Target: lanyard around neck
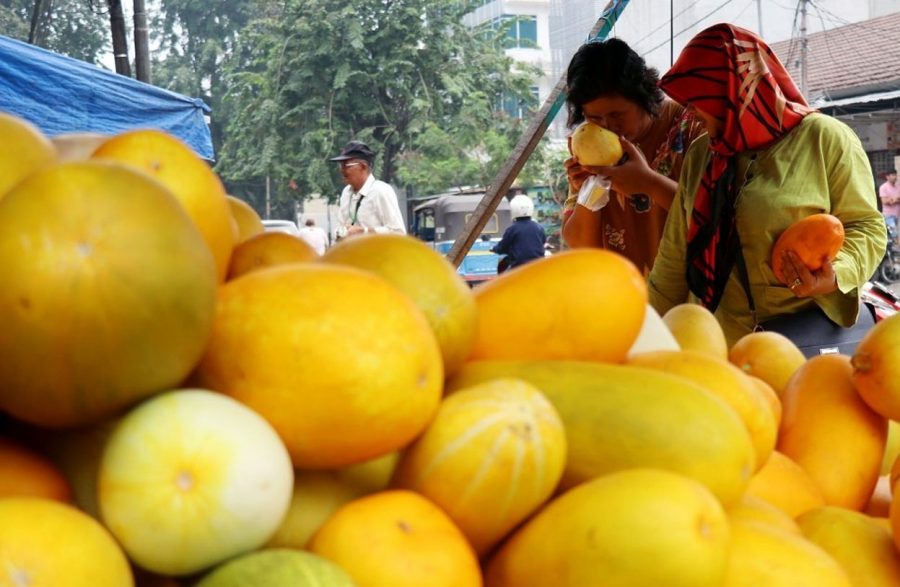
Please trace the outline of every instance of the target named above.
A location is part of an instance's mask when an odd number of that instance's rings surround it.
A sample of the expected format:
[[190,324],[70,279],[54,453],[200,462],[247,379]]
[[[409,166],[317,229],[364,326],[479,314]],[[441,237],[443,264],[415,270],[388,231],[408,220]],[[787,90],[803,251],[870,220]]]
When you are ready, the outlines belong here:
[[351,225],[355,225],[358,219],[359,209],[363,199],[365,198],[365,194],[359,194],[359,198],[358,198],[351,214]]

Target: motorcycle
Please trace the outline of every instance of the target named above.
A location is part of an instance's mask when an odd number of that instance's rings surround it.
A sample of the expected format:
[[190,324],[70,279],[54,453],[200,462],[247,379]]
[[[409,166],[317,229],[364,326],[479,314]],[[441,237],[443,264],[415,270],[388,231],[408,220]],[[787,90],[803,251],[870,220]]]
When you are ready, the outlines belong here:
[[861,301],[871,308],[876,322],[883,320],[900,312],[900,298],[884,285],[875,281],[865,282],[862,288],[861,295]]
[[890,224],[887,226],[888,242],[884,256],[873,278],[882,284],[887,285],[900,281],[900,247],[897,243],[897,231]]

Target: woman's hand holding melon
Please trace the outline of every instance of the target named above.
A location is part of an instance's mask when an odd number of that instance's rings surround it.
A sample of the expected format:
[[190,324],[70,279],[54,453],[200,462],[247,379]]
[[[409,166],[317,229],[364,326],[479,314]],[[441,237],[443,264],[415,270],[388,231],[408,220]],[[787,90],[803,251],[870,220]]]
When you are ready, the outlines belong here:
[[838,286],[832,263],[844,242],[844,230],[841,221],[834,215],[819,213],[803,218],[789,226],[777,239],[772,249],[771,264],[777,279],[786,285],[798,297],[814,297],[827,294],[836,290]]

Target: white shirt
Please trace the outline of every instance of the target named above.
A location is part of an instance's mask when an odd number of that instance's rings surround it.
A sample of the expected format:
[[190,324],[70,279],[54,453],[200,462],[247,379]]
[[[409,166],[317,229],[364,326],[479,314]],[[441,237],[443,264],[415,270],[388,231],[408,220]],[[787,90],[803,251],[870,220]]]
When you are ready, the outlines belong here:
[[328,243],[328,238],[325,230],[317,226],[304,226],[299,229],[299,233],[298,236],[306,242],[320,255],[324,254]]
[[[396,194],[390,185],[374,178],[371,173],[357,193],[348,184],[343,190],[340,198],[339,221],[342,226],[358,225],[378,233],[389,233],[406,234],[406,230]],[[359,202],[358,213],[356,203]]]

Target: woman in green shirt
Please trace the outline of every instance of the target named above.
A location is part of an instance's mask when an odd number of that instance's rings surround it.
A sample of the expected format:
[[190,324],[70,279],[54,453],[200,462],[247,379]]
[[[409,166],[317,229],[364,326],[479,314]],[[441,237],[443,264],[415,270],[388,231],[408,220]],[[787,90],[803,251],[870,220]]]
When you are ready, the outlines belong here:
[[[685,300],[701,303],[715,313],[730,344],[769,318],[819,307],[830,320],[845,327],[853,326],[859,314],[859,289],[875,271],[886,245],[886,232],[873,195],[871,169],[862,146],[852,130],[839,121],[811,110],[780,62],[768,46],[753,33],[728,24],[718,24],[692,38],[659,86],[671,97],[695,112],[706,124],[708,132],[689,147],[657,258],[649,277],[650,301],[660,314]],[[839,217],[845,229],[845,243],[834,261],[811,273],[796,257],[785,259],[786,283],[777,280],[770,262],[771,246],[783,230],[801,218],[821,211]],[[747,267],[748,296],[738,271],[740,251]]]

